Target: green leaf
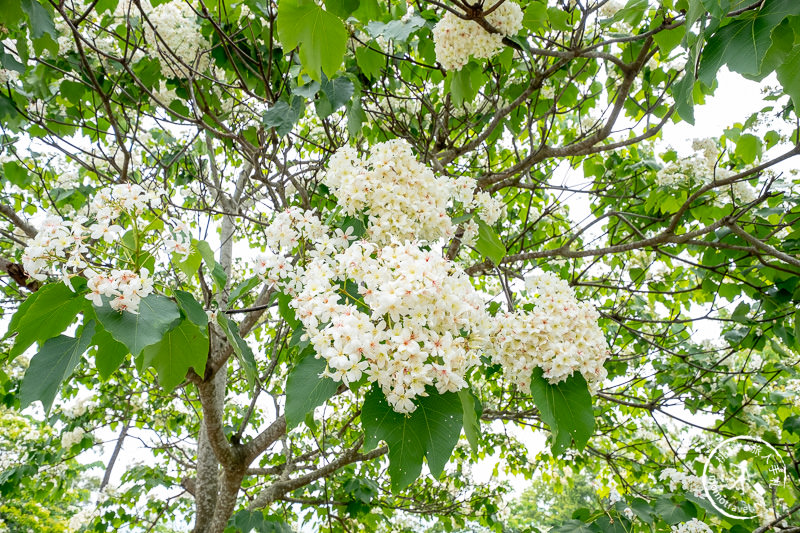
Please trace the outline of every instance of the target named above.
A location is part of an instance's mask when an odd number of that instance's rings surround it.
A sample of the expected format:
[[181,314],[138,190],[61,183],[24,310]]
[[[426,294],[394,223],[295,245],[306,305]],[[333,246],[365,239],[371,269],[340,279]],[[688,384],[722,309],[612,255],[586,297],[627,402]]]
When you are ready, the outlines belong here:
[[796,45],[782,63],[776,70],[776,75],[784,90],[791,97],[795,110],[800,110],[800,45]]
[[255,357],[252,350],[246,342],[239,334],[238,325],[232,320],[222,313],[217,316],[217,322],[222,328],[233,348],[243,370],[250,387],[254,387],[258,380]]
[[175,290],[174,293],[179,307],[190,321],[205,331],[208,325],[208,316],[203,307],[194,297],[191,293],[180,290]]
[[106,380],[121,366],[129,352],[128,348],[123,344],[115,340],[106,330],[101,327],[97,327],[94,337],[92,339],[91,344],[96,346],[95,353],[95,365],[102,380]]
[[652,36],[658,46],[661,57],[667,57],[672,50],[679,45],[686,33],[686,29],[684,25],[682,25],[677,28],[658,32]]
[[506,250],[505,246],[493,228],[487,224],[482,220],[478,219],[479,230],[475,248],[481,255],[489,259],[495,265],[499,265],[506,254]]
[[454,104],[460,106],[463,102],[472,100],[477,93],[479,87],[473,87],[471,74],[471,70],[475,68],[473,63],[468,63],[463,67],[456,71],[452,71],[448,73],[447,77],[449,84],[448,88]]
[[248,293],[262,281],[258,276],[254,276],[237,285],[230,293],[228,302],[229,306],[239,300],[243,296]]
[[93,320],[85,325],[79,337],[75,338],[63,335],[47,340],[42,346],[39,352],[33,356],[22,382],[19,395],[21,408],[25,408],[35,401],[40,400],[44,409],[47,414],[64,380],[70,376],[79,362],[82,355],[88,348],[94,335],[95,324]]
[[533,372],[531,380],[531,394],[540,413],[540,417],[550,428],[552,433],[551,450],[554,455],[559,455],[567,449],[573,440],[577,450],[582,450],[594,432],[594,421],[591,396],[586,381],[580,373],[576,372],[566,380],[554,385],[550,384],[543,376],[542,368],[536,368]]
[[694,101],[693,92],[695,81],[694,75],[687,71],[679,82],[675,83],[673,87],[673,97],[675,101],[676,110],[681,119],[692,125],[694,124]]
[[289,305],[293,298],[289,295],[281,292],[276,295],[279,306],[279,314],[287,323],[292,329],[298,328],[301,324],[299,320],[296,317],[294,309]]
[[194,278],[198,271],[202,262],[202,255],[193,245],[191,252],[182,260],[177,262],[176,265],[190,280]]
[[641,498],[636,498],[630,502],[630,507],[639,519],[646,523],[652,523],[653,519],[654,511],[648,502]]
[[3,164],[3,177],[11,183],[21,188],[25,188],[33,182],[27,169],[16,161],[8,161]]
[[672,525],[688,521],[695,517],[697,512],[695,507],[691,502],[687,501],[676,503],[672,499],[665,495],[656,500],[655,508],[656,512],[663,520]]
[[209,245],[206,241],[198,240],[193,240],[193,243],[202,256],[204,262],[211,272],[212,277],[217,285],[218,289],[224,289],[227,282],[227,276],[221,265],[216,261],[214,253]]
[[326,10],[334,14],[342,19],[346,19],[359,8],[360,0],[325,0]]
[[761,65],[772,42],[771,33],[786,17],[800,14],[800,3],[795,0],[766,0],[757,12],[746,12],[732,22],[716,31],[708,40],[702,54],[697,77],[707,85],[711,85],[720,67],[725,64],[730,70],[746,75],[758,75],[761,71]]
[[288,430],[293,428],[305,419],[306,414],[324,403],[335,394],[339,385],[330,378],[320,376],[327,366],[325,359],[319,358],[312,352],[307,355],[296,364],[287,377],[286,388],[286,402],[285,415]]
[[590,526],[590,525],[575,519],[572,519],[559,526],[550,530],[550,533],[597,533],[595,529]]
[[800,339],[800,310],[795,311],[794,320],[794,328],[795,338]]
[[189,369],[193,368],[198,375],[203,376],[209,349],[209,341],[207,335],[194,323],[190,320],[183,320],[177,327],[167,332],[161,341],[145,348],[142,353],[142,367],[152,366],[157,371],[160,385],[169,393],[175,386],[183,382]]
[[279,0],[277,20],[279,38],[285,49],[290,50],[299,47],[300,61],[312,79],[321,82],[320,69],[329,77],[333,77],[340,67],[346,50],[347,32],[341,19],[335,15],[324,10],[312,0]]
[[292,92],[293,95],[297,95],[307,99],[313,99],[319,91],[321,87],[320,83],[316,81],[312,81],[304,85],[296,87]]
[[365,434],[365,446],[374,448],[381,439],[389,446],[389,472],[393,492],[400,490],[412,483],[420,475],[423,455],[427,460],[430,471],[436,478],[440,475],[454,448],[461,431],[463,415],[461,401],[456,393],[439,394],[435,389],[428,389],[429,397],[417,397],[417,408],[410,416],[395,412],[387,402],[380,388],[376,384],[366,395],[361,415],[361,419]]
[[304,102],[303,98],[299,96],[294,96],[291,107],[287,102],[279,101],[263,113],[263,123],[267,126],[274,127],[277,135],[283,137],[289,133],[302,115],[304,108]]
[[747,164],[753,163],[761,154],[761,140],[753,134],[742,134],[736,144],[735,154],[741,158],[742,158],[743,162]]
[[370,41],[367,45],[357,48],[355,53],[358,66],[365,75],[372,79],[378,79],[385,64],[385,59],[384,55],[377,51],[378,45],[374,41]]
[[554,30],[566,32],[572,30],[571,14],[568,12],[556,7],[548,7],[547,9],[550,25]]
[[546,25],[548,20],[547,9],[546,4],[537,2],[531,2],[525,9],[523,20],[523,26],[528,29],[535,32]]
[[252,511],[244,509],[235,513],[231,518],[228,525],[234,528],[234,533],[293,533],[291,527],[278,517],[272,516],[265,516],[262,511]]
[[331,105],[333,111],[343,106],[349,101],[353,94],[354,90],[354,86],[352,82],[345,77],[340,76],[332,80],[324,78],[321,84],[321,88]]
[[109,332],[114,339],[124,344],[133,356],[138,356],[145,347],[161,341],[167,331],[176,325],[180,319],[180,313],[176,304],[171,300],[162,295],[151,294],[141,299],[138,314],[114,311],[108,304],[94,310],[98,320],[105,330]]
[[482,407],[478,398],[468,389],[461,389],[458,393],[462,408],[463,414],[463,425],[465,435],[473,451],[477,453],[478,449],[478,440],[480,433],[480,415],[482,411]]
[[17,332],[14,344],[10,351],[11,359],[22,353],[34,342],[42,342],[63,332],[75,319],[80,312],[88,307],[88,300],[81,294],[72,291],[62,282],[43,286],[26,300],[12,318],[6,338],[12,333]]
[[424,19],[417,15],[413,15],[407,21],[395,20],[385,23],[374,21],[368,23],[366,27],[367,33],[374,38],[381,37],[391,40],[402,42],[406,41],[413,32],[423,27],[425,23]]
[[800,435],[800,416],[790,416],[785,419],[783,423],[783,430],[787,431],[796,435]]
[[40,38],[46,34],[50,36],[55,42],[58,38],[58,34],[51,16],[49,12],[36,0],[20,0],[20,5],[28,16],[31,27],[31,38],[35,40]]
[[339,77],[329,81],[324,74],[321,85],[322,94],[320,98],[316,100],[315,105],[317,114],[321,119],[325,119],[338,109],[348,103],[354,92],[355,88],[352,82],[348,79],[344,77]]

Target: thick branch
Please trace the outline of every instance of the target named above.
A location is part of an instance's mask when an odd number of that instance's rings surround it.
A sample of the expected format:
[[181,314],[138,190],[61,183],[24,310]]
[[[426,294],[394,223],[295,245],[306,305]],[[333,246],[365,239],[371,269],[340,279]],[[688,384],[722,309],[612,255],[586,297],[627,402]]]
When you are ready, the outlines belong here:
[[38,232],[34,227],[20,217],[16,211],[11,207],[4,204],[0,204],[0,213],[4,216],[16,226],[22,230],[28,237],[35,238]]
[[306,485],[316,480],[326,476],[351,463],[370,460],[382,456],[388,452],[388,447],[384,446],[363,454],[357,453],[363,442],[362,436],[353,446],[344,451],[341,455],[331,462],[314,471],[296,478],[277,482],[263,490],[250,506],[250,510],[266,507],[286,493]]

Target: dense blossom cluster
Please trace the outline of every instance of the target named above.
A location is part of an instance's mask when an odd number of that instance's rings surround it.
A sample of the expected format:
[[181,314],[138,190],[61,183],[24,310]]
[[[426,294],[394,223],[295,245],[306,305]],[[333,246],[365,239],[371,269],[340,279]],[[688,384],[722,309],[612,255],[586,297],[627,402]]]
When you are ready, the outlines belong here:
[[309,264],[305,272],[302,291],[293,302],[298,317],[303,323],[317,354],[328,362],[327,376],[345,383],[358,382],[365,373],[370,382],[377,382],[396,412],[410,413],[415,409],[414,398],[424,394],[426,386],[435,386],[439,392],[456,391],[467,386],[464,377],[469,368],[476,364],[490,328],[489,316],[484,312],[484,302],[462,270],[435,251],[425,250],[415,243],[379,245],[360,241],[330,259],[320,258]]
[[452,190],[451,180],[435,176],[429,168],[417,161],[407,142],[399,140],[393,140],[371,146],[370,156],[362,160],[353,148],[345,147],[338,150],[331,160],[324,181],[337,197],[345,213],[352,216],[366,210],[370,213],[368,229],[371,239],[385,244],[393,239],[408,240],[433,240],[452,235],[453,230],[451,221],[446,211]]
[[308,257],[328,257],[346,248],[349,242],[349,235],[341,230],[335,230],[331,236],[320,220],[312,211],[305,211],[297,207],[290,207],[276,216],[266,230],[267,250],[255,257],[254,273],[271,285],[277,286],[285,293],[295,296],[302,287],[301,279],[305,269],[289,259],[292,252],[302,241],[307,248]]
[[352,216],[368,212],[368,236],[371,241],[386,244],[393,241],[430,241],[453,236],[455,229],[446,209],[455,202],[460,204],[462,208],[476,211],[485,222],[492,224],[498,220],[505,204],[485,191],[475,193],[475,180],[465,175],[455,180],[435,176],[431,170],[416,159],[409,144],[399,139],[373,145],[368,157],[361,159],[355,150],[349,147],[340,148],[332,158],[324,181],[332,190],[346,214]]
[[[685,186],[702,185],[729,178],[733,175],[731,171],[718,165],[720,153],[716,143],[713,139],[695,139],[691,145],[695,152],[689,156],[668,163],[656,173],[656,183],[661,187],[673,188]],[[723,204],[733,201],[748,203],[756,200],[756,194],[754,190],[745,180],[738,181],[717,189],[718,195],[714,202]]]
[[[528,297],[521,303],[524,310],[492,317],[487,310],[488,295],[478,292],[458,264],[443,257],[436,239],[455,233],[447,211],[448,205],[473,211],[490,224],[501,216],[503,204],[484,192],[476,192],[472,178],[440,179],[415,159],[407,143],[391,141],[374,146],[369,157],[361,160],[353,149],[343,148],[334,155],[325,179],[346,216],[369,215],[364,240],[353,241],[350,230],[330,229],[313,213],[294,206],[278,214],[266,229],[266,250],[255,260],[255,273],[292,298],[291,304],[318,356],[327,362],[326,375],[347,385],[364,380],[378,384],[392,407],[403,414],[415,411],[415,398],[426,395],[427,387],[435,387],[440,393],[467,388],[466,375],[484,353],[502,365],[508,378],[528,392],[533,369],[540,366],[550,383],[557,383],[580,371],[594,388],[605,378],[606,340],[597,325],[597,312],[589,305],[579,303],[570,287],[552,274],[543,274],[527,279]],[[477,224],[473,219],[465,225],[464,241],[477,234]]]
[[704,492],[703,480],[698,476],[681,472],[674,468],[666,468],[659,474],[659,480],[668,482],[669,489],[673,492],[679,489],[693,494],[697,496],[702,496]]
[[[143,267],[137,272],[127,269],[103,269],[89,266],[87,256],[94,241],[117,242],[124,230],[118,223],[123,216],[136,217],[160,198],[158,191],[149,191],[137,184],[125,183],[102,189],[96,193],[89,207],[88,216],[80,215],[68,220],[56,215],[48,215],[36,236],[23,251],[22,262],[27,273],[36,280],[45,280],[50,267],[60,268],[65,282],[70,284],[70,278],[75,275],[86,276],[89,293],[85,296],[96,305],[102,305],[104,297],[109,298],[111,307],[119,311],[137,312],[140,300],[153,292],[153,282],[147,269]],[[178,229],[166,242],[172,251],[187,251],[188,229],[180,225]]]
[[489,58],[500,52],[503,47],[502,39],[506,36],[513,36],[522,29],[523,13],[519,5],[511,1],[507,0],[496,9],[485,16],[485,20],[500,33],[490,33],[474,21],[460,18],[448,11],[434,27],[433,35],[437,60],[446,70],[457,70],[463,67],[469,61],[470,57],[479,58]]
[[72,430],[63,432],[61,436],[61,444],[63,448],[69,450],[73,446],[81,441],[86,433],[81,427],[77,427]]
[[712,533],[712,529],[702,521],[696,518],[693,518],[689,521],[680,523],[671,527],[670,532],[673,533]]
[[153,47],[159,51],[162,75],[168,78],[188,78],[191,70],[202,72],[207,69],[210,61],[207,51],[210,49],[210,44],[200,31],[200,26],[197,21],[197,15],[191,5],[184,1],[174,0],[156,6],[146,12],[148,23],[143,23],[146,41]]
[[497,315],[498,327],[492,338],[491,351],[493,360],[503,366],[506,376],[518,385],[524,392],[529,392],[531,374],[536,367],[542,368],[546,379],[553,384],[563,381],[575,372],[580,372],[591,386],[598,386],[605,378],[607,373],[603,366],[608,354],[605,338],[597,323],[598,313],[592,306],[578,301],[567,282],[550,273],[544,273],[526,278],[527,297],[521,304],[532,309]]

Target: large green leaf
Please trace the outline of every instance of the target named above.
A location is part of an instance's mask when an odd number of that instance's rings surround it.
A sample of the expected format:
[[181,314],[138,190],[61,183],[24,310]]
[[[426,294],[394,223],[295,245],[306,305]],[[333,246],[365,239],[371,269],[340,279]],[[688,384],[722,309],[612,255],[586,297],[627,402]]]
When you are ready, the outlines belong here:
[[320,374],[325,370],[327,365],[325,359],[317,358],[313,352],[300,360],[291,371],[288,376],[286,386],[286,406],[285,415],[288,428],[293,428],[305,419],[306,414],[332,397],[338,388],[338,384],[328,377],[321,377]]
[[232,346],[235,354],[241,365],[245,373],[246,378],[251,387],[255,386],[258,380],[256,361],[252,350],[239,334],[238,325],[224,314],[219,313],[217,321],[222,328],[225,334]]
[[324,97],[317,100],[316,108],[318,116],[323,119],[326,118],[335,111],[346,104],[350,99],[354,92],[354,86],[352,82],[346,78],[340,76],[330,81],[324,76],[321,86]]
[[428,396],[416,398],[417,409],[409,415],[395,412],[388,403],[379,387],[375,385],[366,395],[361,415],[361,419],[366,438],[364,443],[368,447],[375,447],[382,439],[389,447],[389,471],[392,489],[396,491],[403,489],[417,479],[421,471],[422,459],[426,457],[431,473],[435,476],[439,476],[451,455],[460,434],[463,416],[460,399],[456,393],[439,394],[435,389],[428,389]]
[[264,112],[262,118],[265,125],[275,128],[276,134],[280,137],[287,135],[303,114],[305,104],[303,98],[299,96],[295,96],[292,100],[291,105],[283,101],[274,102],[276,103]]
[[167,331],[176,325],[180,318],[180,313],[176,304],[171,300],[162,295],[151,294],[141,300],[138,315],[127,312],[118,312],[110,308],[107,304],[94,310],[98,320],[105,330],[109,332],[114,339],[124,344],[133,356],[138,356],[145,347],[161,341]]
[[695,506],[689,501],[675,502],[667,495],[659,497],[656,501],[655,508],[657,514],[665,521],[669,524],[676,524],[688,521],[697,516],[697,511]]
[[188,319],[184,319],[177,327],[168,331],[160,342],[146,347],[142,353],[142,367],[152,366],[157,371],[160,385],[169,392],[177,385],[183,382],[189,369],[193,368],[199,375],[203,376],[209,349],[209,343],[207,335],[194,323]]
[[800,110],[800,45],[796,45],[782,63],[776,70],[777,77],[785,92],[791,97],[795,110]]
[[50,13],[36,0],[20,0],[20,5],[28,16],[31,27],[31,39],[38,39],[47,34],[55,41],[59,36]]
[[532,374],[531,385],[531,394],[536,405],[539,410],[541,419],[550,427],[552,433],[551,450],[554,455],[559,455],[569,447],[573,440],[576,448],[580,450],[585,446],[594,431],[594,421],[591,396],[586,381],[580,373],[576,372],[566,380],[554,385],[550,384],[543,376],[542,368],[536,368]]
[[277,17],[279,38],[285,49],[291,50],[299,46],[300,61],[313,80],[321,81],[320,69],[329,77],[333,77],[340,67],[346,50],[347,32],[341,19],[335,15],[324,10],[312,0],[280,0]]
[[42,346],[39,352],[34,355],[24,376],[20,389],[20,407],[24,408],[37,400],[41,402],[45,412],[49,412],[56,395],[64,380],[72,374],[82,355],[88,348],[94,335],[95,323],[92,319],[84,326],[80,336],[76,338],[63,335],[47,340]]
[[89,302],[83,295],[72,291],[64,283],[56,283],[43,286],[29,297],[20,307],[11,320],[7,336],[14,332],[18,332],[14,344],[10,351],[11,358],[15,357],[25,351],[33,342],[42,342],[63,332],[68,326],[74,322],[78,313],[87,308]]
[[686,72],[680,81],[676,82],[673,87],[673,96],[675,103],[676,110],[681,119],[692,125],[694,124],[694,100],[693,91],[695,83],[695,76],[690,72]]
[[493,264],[498,265],[506,255],[506,248],[494,229],[479,218],[478,223],[479,228],[477,242],[476,240],[475,248],[479,253],[490,260]]
[[384,55],[375,50],[380,46],[374,41],[372,41],[365,46],[357,48],[355,52],[357,63],[363,74],[373,79],[378,79],[386,61]]
[[482,409],[480,402],[476,396],[468,389],[461,389],[458,393],[462,405],[464,433],[473,451],[478,452],[478,438],[480,434],[480,426],[479,419]]
[[220,290],[225,288],[227,281],[227,275],[221,265],[216,261],[214,253],[207,241],[197,240],[192,243],[200,253],[204,262],[210,271],[213,279]]
[[208,316],[202,306],[194,297],[191,293],[180,290],[176,290],[175,295],[178,305],[185,315],[190,320],[204,331],[207,331],[208,323]]
[[333,13],[342,19],[346,19],[355,11],[359,8],[360,0],[325,0],[326,11]]
[[129,352],[128,348],[123,344],[117,341],[104,329],[98,326],[91,343],[96,346],[95,355],[95,365],[102,380],[106,380],[117,370],[124,361]]
[[697,77],[707,85],[711,85],[720,67],[725,64],[731,70],[744,75],[758,75],[761,71],[761,66],[765,56],[772,43],[771,33],[786,17],[800,14],[800,3],[795,0],[765,0],[759,11],[748,11],[732,22],[716,31],[708,40],[703,51]]

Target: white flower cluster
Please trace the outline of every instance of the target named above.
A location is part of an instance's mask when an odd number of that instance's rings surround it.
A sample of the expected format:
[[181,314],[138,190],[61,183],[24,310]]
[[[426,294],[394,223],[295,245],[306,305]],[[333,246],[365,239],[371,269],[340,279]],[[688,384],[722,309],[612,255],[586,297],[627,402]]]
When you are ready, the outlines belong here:
[[[430,169],[416,160],[409,145],[405,141],[394,140],[372,146],[370,156],[362,161],[351,147],[340,148],[332,158],[324,180],[339,200],[345,213],[352,216],[364,211],[369,214],[368,239],[384,245],[395,240],[406,241],[433,241],[442,237],[452,237],[455,229],[446,210],[451,201],[460,203],[463,209],[475,211],[487,224],[494,224],[503,214],[505,207],[503,201],[484,191],[475,193],[476,181],[467,175],[453,180],[437,177]],[[466,226],[467,233],[461,240],[469,245],[477,234],[477,224],[472,220]]]
[[[117,185],[98,191],[89,206],[89,217],[79,216],[69,221],[55,215],[48,216],[36,236],[23,252],[22,259],[23,266],[30,277],[43,282],[47,277],[47,268],[58,265],[62,270],[62,279],[71,287],[70,278],[81,273],[86,276],[90,292],[85,296],[96,305],[102,305],[102,297],[114,298],[109,304],[116,310],[137,313],[140,299],[152,293],[153,283],[146,268],[139,273],[124,269],[113,269],[106,273],[96,271],[88,266],[86,258],[92,240],[102,240],[110,244],[118,239],[124,229],[116,223],[123,214],[134,216],[142,213],[151,203],[158,200],[159,194],[155,191],[148,191],[139,185],[130,183]],[[176,238],[185,239],[178,233]]]
[[491,58],[503,49],[502,40],[504,36],[512,36],[519,32],[522,27],[523,13],[519,5],[509,0],[505,0],[497,9],[485,16],[485,20],[501,33],[490,33],[474,21],[462,19],[450,12],[445,13],[441,20],[434,26],[433,35],[437,60],[447,70],[457,70],[463,67],[469,60],[471,56],[475,58]]
[[147,296],[153,292],[153,281],[146,268],[142,268],[139,274],[130,270],[112,270],[107,274],[97,272],[91,269],[87,269],[83,272],[87,277],[88,281],[87,285],[90,291],[86,296],[96,306],[103,306],[103,296],[111,299],[109,306],[116,311],[126,311],[137,314],[141,299]]
[[415,410],[414,398],[425,395],[425,386],[434,386],[441,392],[458,390],[467,386],[463,376],[476,363],[490,331],[490,319],[484,308],[484,302],[460,267],[433,251],[424,250],[416,243],[392,243],[383,247],[361,241],[328,259],[321,257],[309,264],[303,277],[303,289],[293,303],[317,354],[328,362],[327,376],[347,384],[357,382],[365,374],[370,382],[377,382],[395,411],[409,413]]
[[254,272],[269,284],[277,286],[287,294],[295,295],[302,287],[301,279],[305,269],[290,260],[289,256],[302,241],[308,245],[306,251],[310,257],[326,257],[345,249],[348,245],[350,236],[337,229],[332,236],[326,232],[326,228],[317,216],[310,211],[305,211],[297,207],[291,207],[277,215],[266,229],[267,250],[255,258]]
[[619,0],[609,0],[601,6],[598,11],[598,15],[602,18],[611,18],[619,11],[624,8],[624,3]]
[[531,374],[536,367],[542,368],[544,377],[552,384],[556,384],[568,378],[575,372],[580,372],[592,388],[598,387],[608,374],[603,365],[608,356],[606,340],[597,323],[598,313],[592,306],[578,301],[568,283],[551,273],[544,273],[526,278],[527,297],[521,304],[533,304],[533,310],[501,314],[495,317],[499,324],[492,338],[490,353],[494,361],[502,365],[506,376],[524,392],[529,393]]
[[763,437],[765,433],[770,432],[780,439],[782,436],[782,423],[775,413],[769,412],[766,408],[752,402],[749,402],[742,408],[742,412],[748,415],[746,422],[750,427],[753,435],[759,437]]
[[671,526],[670,533],[712,533],[712,529],[706,524],[696,518],[692,518],[690,521]]
[[63,415],[71,419],[82,416],[88,412],[90,412],[96,408],[98,404],[97,399],[92,396],[83,395],[77,398],[71,403],[62,407],[61,410]]
[[679,488],[683,490],[691,493],[697,496],[701,496],[705,493],[702,479],[698,476],[681,472],[674,468],[666,468],[659,474],[659,481],[668,481],[669,489],[673,492]]
[[667,163],[656,175],[656,182],[659,186],[668,187],[675,187],[697,183],[704,183],[709,181],[714,174],[719,155],[719,150],[714,139],[693,139],[692,147],[695,152],[688,157]]
[[208,51],[210,47],[208,40],[202,35],[195,11],[189,3],[183,0],[174,0],[169,2],[160,4],[146,12],[150,24],[143,21],[146,41],[159,52],[162,75],[168,78],[189,78],[192,71],[202,72],[207,69],[210,63]]
[[[733,175],[730,170],[717,166],[719,155],[719,150],[716,143],[713,139],[693,139],[692,147],[695,152],[688,157],[667,163],[656,175],[656,181],[657,185],[670,188],[691,185],[711,183],[713,179],[720,180],[728,178]],[[717,189],[718,195],[714,203],[721,204],[735,200],[745,204],[756,200],[755,190],[744,180]]]
[[64,449],[69,450],[73,446],[81,441],[86,433],[81,427],[77,427],[70,431],[66,431],[62,433],[61,440],[61,444]]
[[453,236],[453,226],[446,211],[452,190],[452,181],[445,178],[437,178],[429,168],[417,161],[408,143],[401,140],[392,140],[372,146],[369,157],[362,161],[354,149],[349,147],[340,148],[331,159],[328,169],[323,179],[337,197],[345,213],[352,216],[368,209],[369,215],[368,232],[371,240],[384,244],[393,240],[435,240],[439,238]]

